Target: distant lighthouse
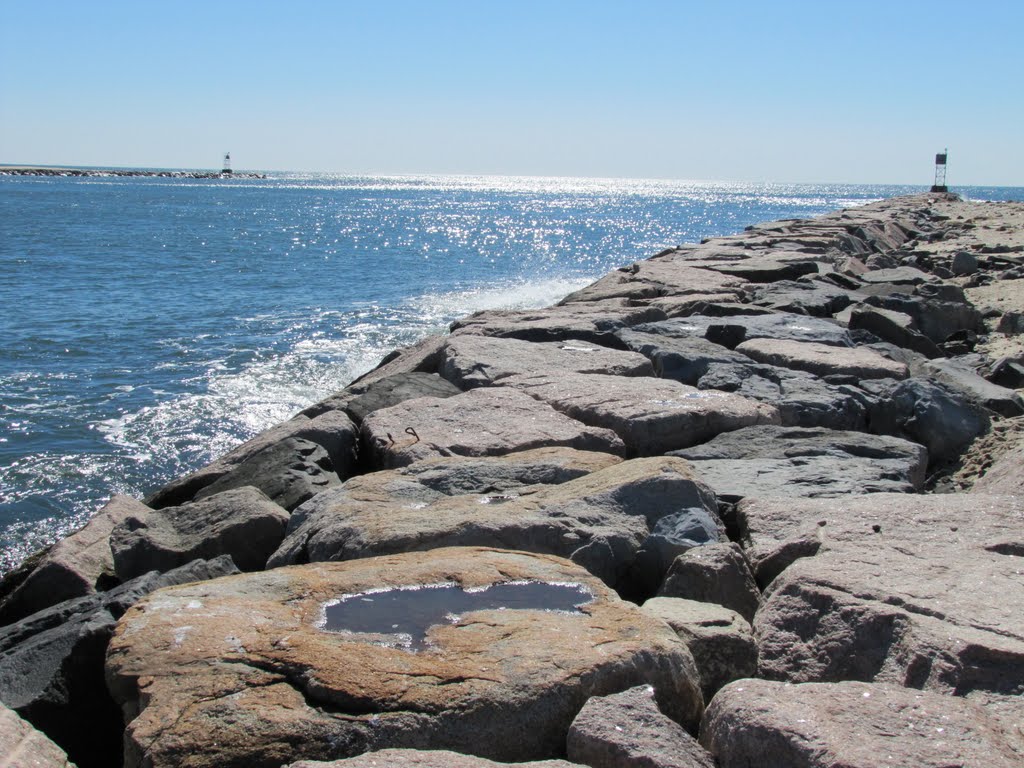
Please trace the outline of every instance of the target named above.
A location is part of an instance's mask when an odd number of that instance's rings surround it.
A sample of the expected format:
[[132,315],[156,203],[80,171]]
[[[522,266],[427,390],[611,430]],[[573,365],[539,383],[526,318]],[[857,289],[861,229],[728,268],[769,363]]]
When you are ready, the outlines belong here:
[[948,192],[948,188],[946,184],[946,171],[948,148],[941,153],[936,154],[935,159],[935,180],[930,192],[940,192],[944,193]]
[[223,159],[223,165],[221,173],[228,175],[232,174],[230,152],[225,152]]

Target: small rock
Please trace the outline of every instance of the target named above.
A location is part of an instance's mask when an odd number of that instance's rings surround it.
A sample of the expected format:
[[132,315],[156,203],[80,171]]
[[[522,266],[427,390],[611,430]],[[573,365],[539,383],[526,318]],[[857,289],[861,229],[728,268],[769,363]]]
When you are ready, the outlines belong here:
[[755,676],[757,668],[757,647],[750,624],[737,613],[720,605],[672,597],[656,597],[648,600],[642,606],[643,611],[666,622],[686,644],[694,658],[701,677],[701,685],[705,701],[710,702],[721,687],[735,680]]
[[733,542],[707,544],[693,548],[676,558],[666,576],[657,596],[679,598],[719,605],[734,611],[748,621],[752,621],[761,600],[761,595],[746,559],[740,547]]
[[908,374],[906,366],[888,359],[872,350],[861,347],[855,348],[839,348],[818,343],[773,339],[752,339],[739,344],[736,350],[759,362],[808,372],[821,376],[845,374],[864,379],[877,378],[905,378]]
[[954,275],[961,276],[971,275],[977,272],[979,267],[979,263],[977,257],[968,251],[959,251],[954,254],[951,263],[950,268]]
[[76,768],[69,760],[65,752],[45,735],[5,706],[0,703],[0,760],[5,768]]
[[654,690],[649,686],[640,686],[616,694],[590,698],[570,726],[567,739],[567,756],[572,761],[595,768],[715,768],[713,760],[703,747],[678,724],[663,714],[656,704]]

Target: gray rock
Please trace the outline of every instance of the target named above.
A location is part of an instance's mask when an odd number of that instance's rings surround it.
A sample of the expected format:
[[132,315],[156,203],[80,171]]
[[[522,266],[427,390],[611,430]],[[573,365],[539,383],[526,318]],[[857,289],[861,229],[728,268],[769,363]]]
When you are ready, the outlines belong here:
[[753,624],[759,640],[759,676],[795,682],[834,681],[846,679],[872,680],[962,695],[975,690],[1009,696],[1024,693],[1024,612],[1019,589],[1019,553],[1024,550],[1020,526],[1024,505],[1018,496],[873,494],[846,498],[841,505],[814,499],[759,499],[739,504],[737,519],[748,556],[762,584],[774,575]]
[[874,269],[859,276],[862,281],[871,284],[914,285],[936,280],[933,276],[913,267],[902,266],[890,268]]
[[859,388],[847,385],[833,385],[810,373],[750,362],[745,364],[712,363],[697,383],[698,389],[715,389],[730,392],[771,404],[778,408],[783,426],[818,427],[841,430],[862,430],[866,428],[867,416],[864,394]]
[[583,342],[527,342],[522,340],[469,335],[453,336],[444,349],[441,371],[446,378],[464,389],[492,385],[514,374],[547,370],[583,373],[597,373],[622,376],[653,376],[654,371],[650,361],[641,354],[611,349]]
[[915,377],[901,382],[886,379],[862,382],[861,386],[867,394],[868,416],[871,431],[909,439],[924,445],[933,464],[939,464],[956,459],[972,440],[988,431],[990,420],[984,410],[953,391],[929,380]]
[[848,347],[854,345],[845,328],[829,320],[800,316],[787,313],[758,315],[734,315],[727,318],[697,315],[651,323],[645,323],[634,326],[635,331],[681,338],[694,337],[710,339],[722,333],[721,328],[736,327],[737,344],[745,340],[762,338],[798,341],[811,341],[822,344]]
[[807,768],[875,768],[880,765],[944,768],[951,766],[980,766],[1006,768],[1022,764],[1021,737],[1004,729],[978,705],[962,698],[863,682],[787,685],[760,680],[739,680],[723,689],[707,709],[701,731],[701,743],[713,753],[721,768],[744,768],[748,766],[799,766]]
[[693,548],[677,558],[672,564],[658,593],[658,597],[672,597],[719,605],[734,611],[748,621],[752,621],[761,600],[761,595],[743,551],[733,542],[719,542]]
[[949,388],[961,394],[969,400],[1003,416],[1012,417],[1024,414],[1024,399],[1015,391],[992,383],[970,370],[957,365],[954,361],[946,359],[929,360],[922,365],[922,372]]
[[[328,761],[317,761],[303,760],[289,764],[283,768],[507,768],[508,763],[498,763],[484,758],[443,750],[397,749],[385,749],[370,752],[350,758]],[[517,763],[517,768],[581,768],[576,764],[557,759]]]
[[864,347],[842,348],[814,342],[759,338],[745,341],[737,346],[736,350],[758,362],[808,372],[822,377],[840,375],[855,377],[859,379],[880,378],[904,378],[909,374],[905,365],[891,360],[874,351]]
[[110,542],[115,570],[122,582],[153,570],[167,571],[197,559],[210,559],[224,554],[230,555],[239,568],[246,571],[262,569],[283,538],[288,520],[288,513],[255,488],[246,487],[223,492],[202,500],[159,510],[137,511],[116,525],[111,533]]
[[647,600],[642,607],[643,611],[666,622],[687,645],[700,673],[702,693],[706,702],[710,702],[719,689],[733,680],[754,677],[757,669],[757,647],[750,624],[736,612],[720,605],[672,597],[657,597]]
[[903,313],[913,318],[916,329],[937,344],[941,343],[954,334],[960,331],[980,332],[984,330],[981,313],[967,301],[961,290],[952,286],[941,286],[948,290],[940,290],[939,286],[919,286],[917,290],[921,295],[910,296],[904,293],[896,293],[891,295],[867,297],[866,303],[880,308]]
[[977,257],[972,253],[965,251],[959,251],[954,254],[950,264],[950,268],[954,275],[963,276],[971,275],[977,272],[979,268],[979,263]]
[[843,310],[853,302],[855,294],[850,290],[818,281],[803,280],[799,281],[787,280],[759,287],[751,292],[750,299],[753,304],[782,312],[801,314],[824,318],[829,317]]
[[1018,312],[1010,311],[1002,314],[999,319],[996,328],[997,332],[1009,335],[1017,335],[1024,334],[1024,314]]
[[446,335],[430,335],[408,347],[392,351],[372,370],[356,379],[347,388],[360,394],[372,383],[398,374],[411,373],[437,373],[440,360],[441,351],[447,340]]
[[57,742],[81,768],[104,768],[121,763],[122,714],[107,692],[104,677],[104,657],[117,619],[132,605],[148,593],[165,586],[203,580],[238,572],[228,557],[207,562],[198,561],[164,574],[149,573],[104,593],[90,595],[59,603],[0,630],[0,700]]
[[228,491],[250,486],[256,488],[278,505],[289,511],[313,496],[340,482],[326,450],[316,443],[298,438],[287,438],[269,445],[237,465],[231,470],[197,492],[194,499],[196,501]]
[[629,454],[633,456],[657,455],[698,443],[720,433],[750,425],[779,423],[780,416],[773,406],[730,393],[697,389],[672,380],[651,378],[627,378],[594,374],[556,374],[543,372],[533,375],[518,375],[505,380],[506,385],[550,405],[556,410],[593,427],[613,430],[623,441]]
[[939,357],[943,354],[932,340],[912,328],[913,322],[911,316],[901,313],[862,305],[852,311],[849,321],[849,328],[866,330],[883,340],[914,351],[931,358]]
[[713,759],[685,729],[662,713],[655,700],[654,688],[648,686],[640,686],[615,694],[589,699],[571,725],[567,738],[567,755],[570,760],[595,768],[714,768]]
[[[261,433],[200,470],[173,481],[147,497],[146,504],[154,508],[174,506],[193,500],[202,489],[223,477],[271,446],[290,438],[305,440],[321,445],[330,457],[333,472],[342,480],[354,474],[357,431],[348,416],[341,412],[328,410],[312,418],[301,415]],[[286,458],[285,464],[276,469],[287,472],[288,462]]]
[[816,262],[804,259],[766,258],[751,258],[733,262],[723,262],[715,264],[708,264],[707,268],[728,276],[739,278],[754,283],[772,283],[780,281],[791,281],[803,275],[818,273],[818,266]]
[[130,515],[149,512],[147,508],[139,502],[126,496],[115,495],[83,528],[61,540],[51,547],[27,576],[8,596],[0,607],[0,625],[7,624],[61,602],[107,589],[117,583],[109,541],[110,534],[115,525]]
[[0,704],[0,759],[4,768],[76,768],[69,760],[65,752],[44,734],[18,716],[15,712]]
[[614,455],[561,447],[549,447],[494,456],[478,457],[449,457],[424,460],[398,469],[395,474],[412,480],[432,490],[448,495],[497,493],[533,485],[558,485],[619,463],[621,459]]
[[612,272],[589,286],[566,297],[560,304],[601,301],[612,299],[652,299],[667,296],[683,296],[691,294],[725,293],[738,291],[744,283],[743,279],[720,274],[708,269],[695,268],[683,258],[667,256],[635,263]]
[[618,343],[614,332],[624,327],[666,319],[665,312],[655,307],[630,305],[624,301],[587,301],[539,310],[489,310],[476,313],[451,324],[452,337],[467,334],[512,338],[535,342],[548,342],[578,340],[616,348]]
[[749,364],[748,357],[700,337],[675,337],[662,334],[648,333],[628,329],[620,331],[616,334],[628,348],[643,355],[653,363],[653,369],[658,377],[679,381],[685,384],[695,385],[713,363]]
[[[462,390],[437,374],[416,372],[394,374],[378,379],[358,388],[363,391],[357,393],[345,405],[345,410],[355,424],[360,424],[370,414],[378,410],[396,405],[407,400],[423,397],[445,398],[459,394]],[[443,357],[443,348],[438,357]]]
[[620,455],[625,451],[622,441],[610,430],[587,426],[520,392],[504,387],[477,388],[447,399],[423,398],[408,401],[372,413],[361,426],[367,464],[380,469],[404,466],[426,458],[446,456],[491,456],[536,448],[560,446]]
[[715,498],[695,476],[690,465],[679,459],[661,457],[623,462],[556,486],[536,486],[494,494],[446,496],[389,471],[353,478],[340,489],[323,494],[298,511],[303,517],[268,563],[273,566],[307,562],[348,560],[455,546],[487,546],[551,554],[571,559],[623,592],[648,596],[660,583],[675,554],[708,539],[716,540],[722,535]]
[[719,495],[734,498],[780,495],[798,497],[832,497],[871,492],[911,492],[920,488],[925,478],[927,452],[919,445],[899,438],[836,430],[762,426],[748,428],[720,435],[707,443],[670,453],[690,460],[699,474]]

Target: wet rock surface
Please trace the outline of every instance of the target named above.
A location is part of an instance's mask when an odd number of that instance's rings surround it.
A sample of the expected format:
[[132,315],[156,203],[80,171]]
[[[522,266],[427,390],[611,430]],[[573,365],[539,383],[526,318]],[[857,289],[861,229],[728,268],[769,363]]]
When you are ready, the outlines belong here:
[[[876,765],[882,758],[906,765],[1019,764],[1024,658],[1020,477],[1024,370],[1024,203],[964,203],[948,194],[889,199],[815,218],[763,223],[731,236],[672,248],[615,272],[546,310],[485,310],[390,356],[357,381],[140,502],[119,497],[84,529],[0,580],[0,700],[18,711],[86,767],[153,766],[280,766],[310,759],[358,765],[492,765],[487,759],[564,761],[570,725],[585,706],[620,703],[587,725],[588,764],[678,765],[688,750],[659,748],[663,732],[682,733],[628,689],[650,685],[661,713],[696,735],[702,704],[715,696],[699,735],[720,765]],[[159,573],[194,558],[228,553],[249,574],[217,578],[236,569],[231,559]],[[210,581],[165,589],[174,579]]]
[[[704,708],[691,655],[666,625],[647,617],[580,568],[557,558],[484,549],[456,548],[357,561],[286,568],[161,591],[129,610],[120,622],[109,652],[107,672],[110,691],[127,712],[136,714],[127,727],[126,765],[178,765],[186,753],[192,765],[278,766],[289,760],[346,758],[371,749],[406,747],[445,749],[506,761],[552,758],[562,753],[570,724],[587,699],[642,684],[653,685],[664,708],[674,719],[694,728]],[[594,597],[577,612],[505,609],[469,612],[425,628],[426,647],[418,652],[382,642],[378,635],[323,630],[324,605],[343,596],[450,583],[467,590],[520,581],[577,585]]]

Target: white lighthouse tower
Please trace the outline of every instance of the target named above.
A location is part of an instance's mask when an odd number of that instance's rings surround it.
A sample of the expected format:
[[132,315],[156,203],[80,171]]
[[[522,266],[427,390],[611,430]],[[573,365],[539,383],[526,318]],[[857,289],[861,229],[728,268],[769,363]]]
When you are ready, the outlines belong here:
[[230,152],[226,152],[223,157],[223,164],[221,174],[228,175],[232,174]]

